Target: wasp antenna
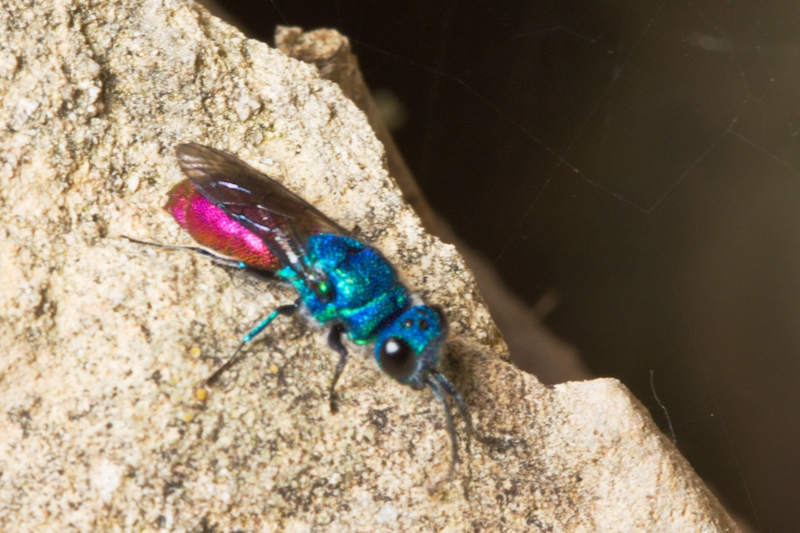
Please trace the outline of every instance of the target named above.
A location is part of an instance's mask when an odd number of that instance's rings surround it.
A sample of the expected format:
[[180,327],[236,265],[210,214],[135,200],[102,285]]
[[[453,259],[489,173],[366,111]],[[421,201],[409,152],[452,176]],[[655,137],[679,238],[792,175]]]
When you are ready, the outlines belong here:
[[454,477],[455,467],[458,460],[458,441],[454,425],[449,407],[445,398],[442,385],[439,380],[428,377],[424,383],[430,390],[443,407],[447,423],[447,427],[451,442],[451,462],[446,481],[450,481]]
[[491,446],[501,451],[507,449],[508,444],[499,438],[490,436],[483,435],[476,430],[472,422],[471,416],[460,394],[453,384],[442,374],[435,372],[433,377],[439,384],[443,390],[454,398],[458,406],[461,415],[464,419],[467,427],[468,433],[481,443]]
[[479,437],[473,426],[470,414],[460,394],[453,384],[441,373],[437,372],[433,373],[433,377],[440,385],[443,390],[454,398],[457,404],[460,413],[466,424],[467,428],[469,434]]

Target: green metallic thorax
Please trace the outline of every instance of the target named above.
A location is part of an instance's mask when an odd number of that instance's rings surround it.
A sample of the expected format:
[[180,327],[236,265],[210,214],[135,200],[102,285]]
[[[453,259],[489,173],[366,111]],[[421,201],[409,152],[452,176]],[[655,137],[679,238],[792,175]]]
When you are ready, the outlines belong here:
[[394,270],[386,259],[376,250],[348,237],[328,234],[320,234],[309,237],[304,261],[308,267],[326,276],[333,296],[326,302],[291,268],[287,266],[277,272],[277,276],[291,282],[298,291],[303,303],[321,324],[337,320],[345,324],[349,338],[360,345],[374,341],[380,330],[411,305],[409,292],[398,280]]

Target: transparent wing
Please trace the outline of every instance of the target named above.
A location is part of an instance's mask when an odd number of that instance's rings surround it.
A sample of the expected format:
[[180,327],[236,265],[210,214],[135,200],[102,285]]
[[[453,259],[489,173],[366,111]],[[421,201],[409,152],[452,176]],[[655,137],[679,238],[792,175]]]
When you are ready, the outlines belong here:
[[307,273],[305,267],[301,261],[309,236],[320,233],[344,235],[350,234],[309,203],[271,178],[251,167],[236,157],[216,149],[193,143],[176,146],[176,153],[181,169],[200,191],[203,196],[243,226],[261,238],[273,254],[305,278]]

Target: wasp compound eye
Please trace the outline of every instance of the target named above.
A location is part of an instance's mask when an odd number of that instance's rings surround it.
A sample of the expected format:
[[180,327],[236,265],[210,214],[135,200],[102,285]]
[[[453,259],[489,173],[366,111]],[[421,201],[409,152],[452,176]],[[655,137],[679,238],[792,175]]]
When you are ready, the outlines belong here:
[[416,365],[416,361],[415,354],[411,347],[402,339],[395,337],[390,337],[382,345],[379,352],[379,363],[381,367],[387,374],[396,379],[401,381],[407,378],[414,372]]

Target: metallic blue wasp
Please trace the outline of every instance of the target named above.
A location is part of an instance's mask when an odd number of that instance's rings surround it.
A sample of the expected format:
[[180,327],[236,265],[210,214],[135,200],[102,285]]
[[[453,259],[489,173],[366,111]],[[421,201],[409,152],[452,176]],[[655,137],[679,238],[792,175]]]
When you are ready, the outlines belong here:
[[302,306],[320,323],[329,327],[328,344],[339,356],[329,390],[331,411],[336,411],[334,388],[348,360],[348,353],[342,341],[344,334],[355,344],[374,344],[374,355],[379,367],[392,378],[417,390],[428,388],[443,407],[452,447],[451,463],[448,478],[452,476],[458,457],[458,442],[446,395],[454,398],[470,432],[474,433],[468,411],[459,393],[450,381],[437,370],[448,330],[447,321],[440,308],[421,304],[399,280],[395,269],[378,250],[359,241],[313,206],[274,180],[227,153],[197,144],[181,144],[175,149],[179,165],[188,178],[171,189],[165,208],[202,247],[190,249],[212,257],[214,261],[262,276],[266,274],[289,283],[298,291],[299,297],[294,303],[277,308],[247,334],[233,354],[207,381],[212,384],[234,361],[242,348],[266,328],[279,315],[292,315]]

